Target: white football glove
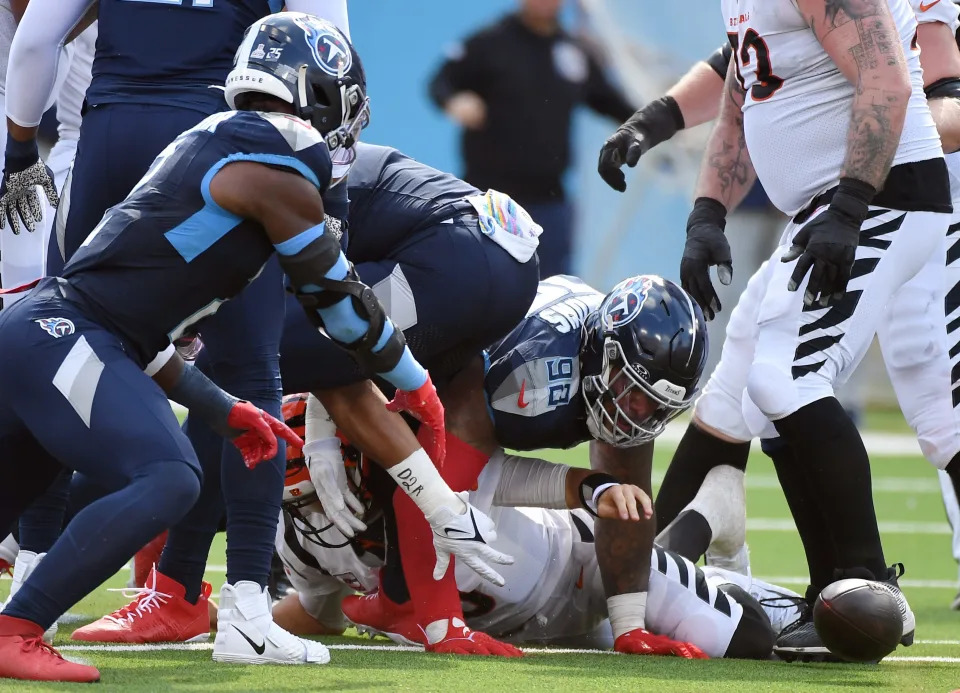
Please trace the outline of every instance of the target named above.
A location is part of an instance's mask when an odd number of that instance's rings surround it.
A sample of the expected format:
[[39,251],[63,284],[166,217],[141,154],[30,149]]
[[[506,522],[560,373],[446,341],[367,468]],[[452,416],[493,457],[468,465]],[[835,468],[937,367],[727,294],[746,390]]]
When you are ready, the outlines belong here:
[[513,557],[495,550],[488,544],[497,538],[494,522],[486,515],[468,503],[468,492],[456,493],[466,506],[466,513],[458,514],[446,506],[439,507],[426,518],[432,529],[437,561],[433,575],[435,580],[441,580],[447,571],[452,556],[454,556],[485,579],[498,586],[503,586],[505,582],[502,576],[490,567],[488,563],[510,565],[514,563]]
[[311,441],[303,445],[303,454],[319,499],[323,506],[324,513],[337,529],[347,538],[354,538],[357,532],[367,530],[367,525],[354,514],[363,513],[365,509],[362,503],[349,489],[339,439],[334,437]]

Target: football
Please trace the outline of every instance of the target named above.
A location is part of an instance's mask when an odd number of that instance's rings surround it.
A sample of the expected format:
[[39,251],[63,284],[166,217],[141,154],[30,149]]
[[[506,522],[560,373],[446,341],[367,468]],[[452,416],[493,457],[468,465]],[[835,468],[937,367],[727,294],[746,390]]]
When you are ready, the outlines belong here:
[[896,647],[902,635],[903,624],[900,610],[895,596],[887,586],[878,582],[861,579],[844,579],[831,584],[822,591],[815,603],[813,612],[814,624],[817,632],[831,652],[844,659],[856,662],[876,662],[891,653]]

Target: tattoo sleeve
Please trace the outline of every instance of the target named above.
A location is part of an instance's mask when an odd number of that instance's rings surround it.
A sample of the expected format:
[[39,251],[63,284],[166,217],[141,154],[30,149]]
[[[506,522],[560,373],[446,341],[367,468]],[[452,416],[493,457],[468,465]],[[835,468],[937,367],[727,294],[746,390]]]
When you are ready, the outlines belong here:
[[728,212],[733,210],[742,200],[752,185],[756,177],[746,144],[744,134],[742,107],[745,95],[736,73],[736,60],[731,58],[729,65],[721,98],[719,118],[709,140],[701,166],[695,197],[710,197],[723,203]]
[[[616,520],[596,520],[595,525],[596,552],[606,596],[647,591],[649,582],[650,559],[656,528],[655,518],[635,522],[627,522]],[[650,494],[653,447],[652,443],[633,448],[619,449],[593,440],[590,445],[591,468],[614,475],[622,483],[633,483]]]
[[800,0],[799,5],[809,18],[809,23],[826,51],[843,74],[855,87],[844,162],[841,176],[857,178],[880,190],[889,171],[899,143],[911,90],[910,80],[898,30],[886,0]]

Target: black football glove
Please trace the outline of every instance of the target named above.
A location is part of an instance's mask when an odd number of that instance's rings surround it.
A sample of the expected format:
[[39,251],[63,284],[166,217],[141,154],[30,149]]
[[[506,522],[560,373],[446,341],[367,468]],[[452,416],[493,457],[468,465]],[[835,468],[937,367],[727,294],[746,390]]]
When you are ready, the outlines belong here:
[[869,202],[876,193],[872,186],[856,179],[842,178],[829,207],[804,226],[795,236],[790,250],[781,258],[782,263],[798,260],[787,286],[789,291],[796,291],[809,271],[810,277],[804,295],[804,304],[811,307],[816,302],[825,307],[831,299],[839,300],[845,292],[851,273],[859,240],[860,228],[868,212]]
[[724,234],[726,209],[721,203],[711,198],[702,197],[697,199],[687,222],[687,238],[680,267],[681,285],[700,305],[707,320],[712,320],[722,307],[710,279],[710,267],[716,264],[719,281],[728,286],[732,280],[732,262],[730,246]]
[[35,230],[38,224],[43,218],[42,208],[37,190],[38,185],[42,189],[49,203],[55,208],[59,203],[59,199],[51,170],[40,159],[36,140],[22,142],[15,140],[8,133],[6,146],[4,171],[0,190],[0,230],[9,222],[12,233],[20,234],[20,221],[30,233]]
[[606,141],[601,149],[598,164],[598,171],[603,180],[614,189],[624,193],[626,189],[625,175],[620,168],[625,164],[631,167],[635,166],[643,154],[656,145],[671,138],[679,130],[684,128],[683,116],[675,100],[669,95],[648,104],[633,115]]

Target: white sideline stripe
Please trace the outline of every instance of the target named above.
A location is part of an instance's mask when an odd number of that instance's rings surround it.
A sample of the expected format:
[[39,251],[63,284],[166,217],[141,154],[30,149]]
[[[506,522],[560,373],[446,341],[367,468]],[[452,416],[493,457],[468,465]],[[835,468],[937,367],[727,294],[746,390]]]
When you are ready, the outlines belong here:
[[[941,522],[885,521],[878,522],[879,531],[884,534],[904,534],[915,535],[919,534],[936,535],[952,535],[952,531],[947,521]],[[796,527],[794,521],[789,518],[747,518],[746,525],[747,530],[762,531],[788,532],[795,533]]]
[[[906,456],[910,455],[923,456],[915,436],[905,434],[888,433],[867,431],[861,433],[866,449],[870,455],[881,456]],[[686,419],[672,421],[657,440],[674,444],[679,442],[688,423]],[[754,449],[759,450],[759,446],[755,444]]]
[[[76,652],[85,651],[108,652],[193,651],[209,651],[213,649],[213,643],[163,643],[159,644],[113,645],[67,645],[56,648],[62,652]],[[327,649],[334,650],[377,651],[388,652],[422,652],[422,648],[397,645],[371,645],[329,644]],[[607,650],[548,648],[531,648],[522,650],[528,654],[537,655],[564,654],[619,655],[619,653]],[[886,658],[883,662],[919,662],[960,663],[960,657],[916,656],[895,656]]]
[[[924,494],[941,495],[941,487],[937,476],[931,468],[931,474],[927,477],[875,477],[872,481],[872,490],[877,493]],[[779,481],[775,475],[767,474],[758,474],[750,472],[745,475],[746,488],[758,490],[780,489]],[[663,480],[665,472],[659,471],[653,474],[652,479],[654,484],[659,485]]]
[[[956,590],[959,582],[951,580],[938,580],[904,579],[902,578],[897,581],[901,587],[914,588],[949,589]],[[810,578],[802,576],[774,576],[768,577],[764,576],[758,578],[775,585],[804,585],[808,584]]]

